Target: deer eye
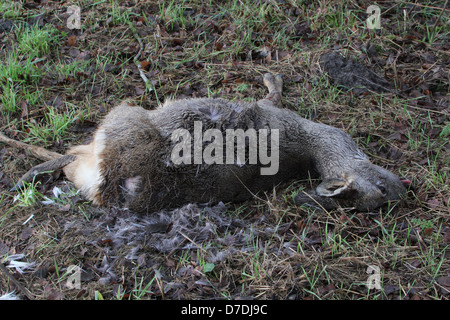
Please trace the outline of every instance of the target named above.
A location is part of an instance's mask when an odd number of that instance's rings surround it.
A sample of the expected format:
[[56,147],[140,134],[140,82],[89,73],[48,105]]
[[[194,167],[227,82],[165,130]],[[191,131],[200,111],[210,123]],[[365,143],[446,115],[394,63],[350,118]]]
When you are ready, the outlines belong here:
[[378,184],[377,186],[383,195],[386,195],[387,193],[386,188],[382,185]]

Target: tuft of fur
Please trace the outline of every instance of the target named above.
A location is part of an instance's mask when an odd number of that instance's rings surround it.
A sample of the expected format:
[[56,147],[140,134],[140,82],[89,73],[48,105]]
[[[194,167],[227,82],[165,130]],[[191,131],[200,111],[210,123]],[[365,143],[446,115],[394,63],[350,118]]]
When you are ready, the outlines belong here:
[[7,293],[0,295],[0,300],[21,300],[20,297],[19,297],[13,292],[9,292],[11,293]]

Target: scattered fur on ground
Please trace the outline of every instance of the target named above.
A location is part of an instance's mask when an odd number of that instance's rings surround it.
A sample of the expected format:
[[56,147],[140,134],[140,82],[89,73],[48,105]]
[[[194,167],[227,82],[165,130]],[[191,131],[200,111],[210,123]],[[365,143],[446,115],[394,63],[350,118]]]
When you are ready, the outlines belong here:
[[[142,253],[150,251],[166,254],[180,250],[195,250],[199,249],[205,252],[206,261],[212,263],[221,262],[238,250],[248,250],[254,233],[250,232],[251,225],[240,219],[226,214],[226,207],[222,202],[212,207],[194,204],[190,204],[174,210],[165,210],[145,216],[137,215],[123,209],[113,209],[91,221],[81,220],[67,222],[64,228],[64,233],[71,232],[71,236],[85,237],[86,244],[98,245],[98,238],[109,243],[105,250],[105,255],[100,264],[96,266],[96,271],[100,278],[100,283],[109,283],[117,280],[117,275],[113,268],[118,258],[123,257],[128,260],[138,260]],[[211,247],[204,245],[212,241],[220,246]],[[98,234],[94,238],[90,235],[94,233]]]

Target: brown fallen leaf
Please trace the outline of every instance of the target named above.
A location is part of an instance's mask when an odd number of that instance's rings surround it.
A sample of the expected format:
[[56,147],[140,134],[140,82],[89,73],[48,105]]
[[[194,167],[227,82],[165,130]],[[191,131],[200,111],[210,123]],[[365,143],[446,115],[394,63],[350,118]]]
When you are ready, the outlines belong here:
[[68,53],[72,58],[76,58],[80,55],[81,51],[75,48],[71,48]]
[[135,90],[136,94],[140,96],[144,94],[145,92],[145,90],[137,86],[136,85]]
[[433,209],[439,206],[440,206],[440,201],[437,199],[431,199],[427,201],[427,203],[430,209]]
[[63,212],[68,212],[70,209],[70,204],[67,204],[63,206],[59,208],[58,207],[58,211]]
[[20,236],[21,239],[25,240],[29,238],[30,238],[33,233],[33,228],[25,228],[22,232]]
[[450,276],[443,276],[436,279],[437,284],[440,286],[440,290],[442,294],[447,295],[450,293]]
[[443,286],[448,287],[450,287],[450,276],[443,276],[436,279],[437,284],[438,283]]
[[65,296],[62,292],[53,289],[52,288],[47,296],[47,299],[50,300],[63,300]]
[[148,71],[150,64],[150,62],[144,60],[140,62],[141,66],[144,70]]
[[70,46],[74,46],[76,43],[76,36],[72,35],[73,36],[69,36],[67,41],[67,45]]
[[320,297],[327,294],[336,290],[336,287],[332,284],[328,284],[328,285],[320,287],[317,289]]
[[430,236],[433,232],[433,228],[426,228],[423,230],[423,234],[427,236]]
[[297,227],[299,230],[303,230],[306,226],[305,221],[305,219],[301,219],[301,220],[297,222]]
[[21,113],[21,119],[25,119],[28,118],[29,114],[28,107],[28,101],[21,101],[20,105]]
[[87,50],[83,52],[80,52],[76,58],[77,61],[88,61],[91,57],[90,51],[88,50]]

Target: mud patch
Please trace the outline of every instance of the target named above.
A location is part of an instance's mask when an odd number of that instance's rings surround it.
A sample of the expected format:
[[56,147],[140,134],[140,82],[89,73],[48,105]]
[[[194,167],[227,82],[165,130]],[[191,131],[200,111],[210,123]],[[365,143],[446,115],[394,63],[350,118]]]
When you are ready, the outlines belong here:
[[363,92],[372,91],[379,93],[386,92],[392,90],[392,86],[387,81],[365,66],[353,59],[344,57],[338,53],[332,51],[321,56],[321,65],[331,78],[335,84],[345,88],[351,90],[357,94],[362,94]]

